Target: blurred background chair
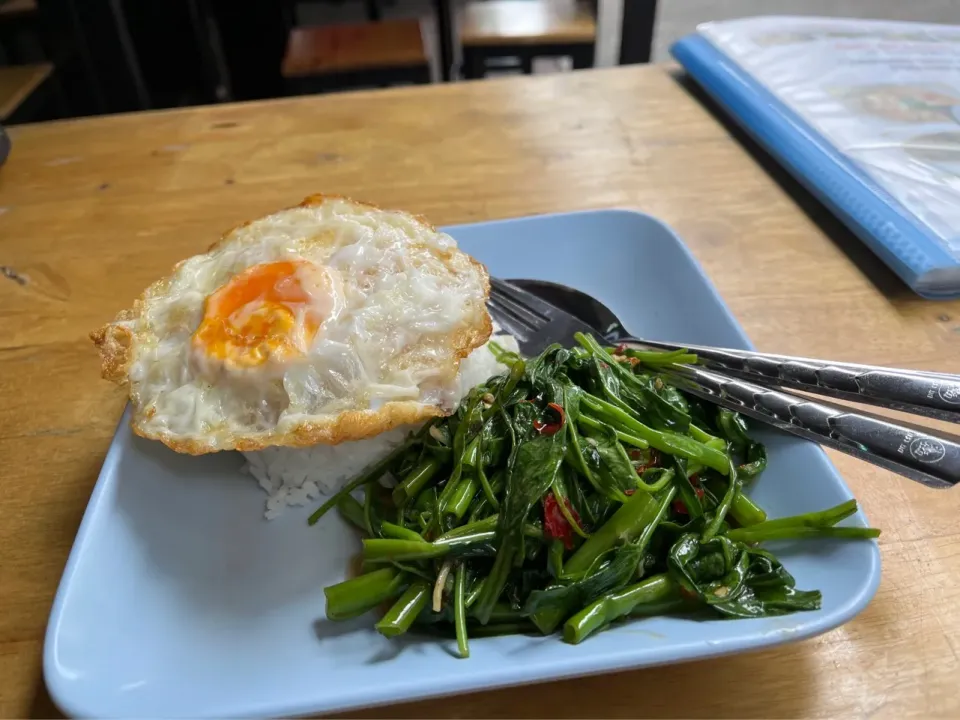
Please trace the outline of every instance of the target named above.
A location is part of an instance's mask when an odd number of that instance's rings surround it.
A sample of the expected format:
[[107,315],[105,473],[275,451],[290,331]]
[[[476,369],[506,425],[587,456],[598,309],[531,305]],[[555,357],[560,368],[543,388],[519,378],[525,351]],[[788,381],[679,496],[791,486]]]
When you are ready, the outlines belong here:
[[[56,22],[56,16],[49,12],[51,6],[38,4],[37,0],[6,0],[0,3],[0,120],[8,124],[67,115],[70,110],[61,82],[65,70],[77,70],[78,49],[75,36],[63,31],[70,23]],[[90,81],[88,72],[83,80]]]
[[361,87],[375,87],[406,83],[430,83],[430,71],[420,20],[384,20],[375,22],[318,26],[294,27],[289,33],[281,70],[289,93],[300,94]]
[[[0,108],[7,123],[242,100],[256,100],[286,95],[423,82],[483,76],[503,67],[524,72],[649,60],[656,0],[487,0],[160,0],[0,0]],[[563,62],[540,61],[543,57],[563,57]]]
[[593,66],[596,42],[596,4],[571,0],[473,0],[465,5],[459,38],[463,49],[463,76],[468,79],[483,78],[489,69],[519,66],[523,73],[532,74],[534,59],[540,57],[558,57],[571,58],[574,70]]
[[38,110],[48,99],[50,91],[50,79],[54,69],[48,62],[35,64],[0,67],[0,124],[14,124],[29,121],[37,116]]

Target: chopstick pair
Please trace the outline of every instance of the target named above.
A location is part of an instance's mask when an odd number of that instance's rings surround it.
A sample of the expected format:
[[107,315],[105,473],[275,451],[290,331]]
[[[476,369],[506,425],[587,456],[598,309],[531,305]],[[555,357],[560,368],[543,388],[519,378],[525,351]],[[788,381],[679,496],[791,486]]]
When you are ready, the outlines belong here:
[[[944,488],[960,484],[960,437],[909,423],[904,423],[829,401],[816,400],[782,390],[788,388],[834,398],[859,402],[952,422],[960,422],[960,376],[919,372],[848,363],[840,363],[730,349],[669,343],[622,336],[618,342],[663,350],[688,350],[697,356],[697,364],[668,366],[661,371],[691,394],[797,436],[846,453],[898,473],[929,487]],[[542,299],[504,281],[493,279],[489,307],[496,320],[517,339],[522,351],[534,355],[556,341],[567,345],[578,332],[602,336],[601,332]]]

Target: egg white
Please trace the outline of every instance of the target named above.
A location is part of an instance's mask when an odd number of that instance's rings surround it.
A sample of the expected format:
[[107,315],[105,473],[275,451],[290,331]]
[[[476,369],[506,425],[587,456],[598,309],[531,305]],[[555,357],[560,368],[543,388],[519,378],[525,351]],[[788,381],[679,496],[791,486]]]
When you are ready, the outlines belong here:
[[[104,377],[129,384],[135,431],[183,452],[198,453],[230,449],[252,450],[273,445],[302,446],[366,438],[392,428],[450,412],[459,398],[459,361],[488,339],[492,327],[485,306],[489,285],[485,268],[457,248],[454,241],[419,218],[343,199],[317,196],[294,208],[275,213],[232,230],[208,252],[182,261],[170,276],[149,287],[134,308],[92,335],[101,352]],[[205,299],[237,274],[255,265],[283,260],[304,260],[322,269],[326,280],[310,286],[311,301],[323,308],[323,322],[301,358],[240,369],[227,368],[192,347],[191,338],[203,319]]]

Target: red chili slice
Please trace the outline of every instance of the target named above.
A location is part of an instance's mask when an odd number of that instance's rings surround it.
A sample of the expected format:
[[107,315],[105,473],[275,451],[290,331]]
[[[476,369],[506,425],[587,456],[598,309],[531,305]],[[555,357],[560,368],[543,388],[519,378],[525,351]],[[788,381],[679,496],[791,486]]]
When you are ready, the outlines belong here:
[[691,482],[695,489],[695,492],[698,498],[701,499],[705,496],[705,492],[701,485],[699,477],[697,474],[693,474],[689,478]]
[[547,423],[536,419],[533,423],[534,429],[540,434],[550,436],[555,434],[562,428],[565,423],[565,413],[563,409],[560,405],[550,402],[547,406],[559,415],[559,421]]
[[[683,500],[677,499],[673,501],[672,506],[677,513],[686,515],[689,514],[687,507],[683,501]],[[700,500],[706,495],[702,488],[696,486],[695,491],[696,495]],[[690,479],[693,480],[693,475]]]
[[550,402],[552,403],[548,403],[548,407],[554,410],[559,416],[559,422],[562,427],[565,421],[565,412],[562,406],[556,403]]
[[[569,550],[573,548],[573,529],[562,512],[555,496],[552,492],[543,497],[544,515],[544,530],[547,537],[561,540],[565,548]],[[579,526],[580,520],[578,513],[572,507],[568,498],[564,498],[565,504],[571,516]]]

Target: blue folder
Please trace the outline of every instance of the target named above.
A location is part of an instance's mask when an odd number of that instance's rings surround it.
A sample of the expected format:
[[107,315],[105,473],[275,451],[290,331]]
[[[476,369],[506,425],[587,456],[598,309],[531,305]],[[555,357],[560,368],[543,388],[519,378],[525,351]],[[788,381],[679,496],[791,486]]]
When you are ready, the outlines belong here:
[[801,183],[837,216],[915,292],[926,298],[960,298],[960,261],[928,225],[896,199],[862,169],[855,160],[846,155],[730,57],[703,35],[696,33],[678,40],[670,51],[691,77],[741,126]]

